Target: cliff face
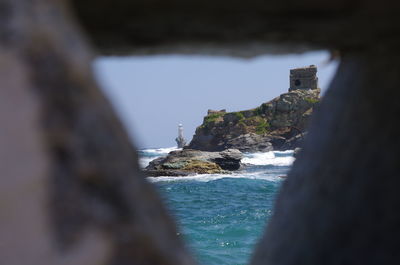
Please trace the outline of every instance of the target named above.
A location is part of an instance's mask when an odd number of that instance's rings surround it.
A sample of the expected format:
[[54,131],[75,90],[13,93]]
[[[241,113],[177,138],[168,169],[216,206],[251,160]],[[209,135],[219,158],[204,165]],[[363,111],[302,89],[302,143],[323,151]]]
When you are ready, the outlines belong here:
[[245,152],[249,152],[279,150],[293,149],[299,145],[302,140],[308,120],[314,108],[319,101],[320,89],[313,89],[311,90],[295,90],[285,93],[274,99],[261,105],[257,108],[238,112],[212,111],[205,117],[202,124],[197,128],[194,136],[188,148],[206,151],[219,151],[231,148],[235,148]]

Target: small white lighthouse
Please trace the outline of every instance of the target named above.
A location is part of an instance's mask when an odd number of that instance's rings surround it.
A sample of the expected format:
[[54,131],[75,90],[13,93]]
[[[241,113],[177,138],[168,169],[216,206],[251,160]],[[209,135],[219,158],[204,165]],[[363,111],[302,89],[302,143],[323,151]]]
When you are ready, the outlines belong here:
[[174,140],[177,142],[178,148],[182,148],[186,145],[186,141],[183,134],[183,126],[184,125],[180,124],[178,126],[178,137]]

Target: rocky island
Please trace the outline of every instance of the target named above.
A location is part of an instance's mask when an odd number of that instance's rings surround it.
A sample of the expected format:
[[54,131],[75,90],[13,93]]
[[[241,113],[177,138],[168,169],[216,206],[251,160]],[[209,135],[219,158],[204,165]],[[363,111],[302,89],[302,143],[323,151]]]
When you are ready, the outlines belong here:
[[305,133],[306,126],[315,106],[317,105],[320,99],[320,91],[316,77],[317,67],[313,66],[302,68],[292,69],[290,73],[290,86],[289,91],[270,101],[262,104],[258,107],[253,109],[237,112],[215,111],[209,110],[208,115],[204,117],[203,124],[198,127],[192,140],[186,148],[207,151],[219,151],[231,148],[238,149],[243,152],[263,152],[275,150],[283,150],[294,149],[300,145]]
[[320,91],[318,87],[317,68],[312,65],[308,67],[292,69],[290,73],[290,86],[289,91],[253,109],[235,112],[209,110],[202,123],[196,130],[191,142],[181,150],[170,152],[168,156],[153,160],[145,170],[146,174],[150,176],[184,176],[196,173],[204,174],[223,173],[228,173],[241,167],[240,161],[243,156],[241,152],[265,152],[276,150],[298,149],[306,133],[306,126],[314,109],[320,101]]
[[275,150],[282,150],[293,149],[299,146],[304,135],[306,126],[313,109],[319,101],[320,90],[296,90],[283,94],[276,98],[254,109],[237,112],[213,111],[209,111],[207,116],[205,117],[202,125],[198,127],[192,140],[186,148],[207,151],[219,151],[231,148],[238,149],[243,152],[263,152]]
[[244,155],[239,150],[233,149],[228,149],[221,152],[209,152],[187,149],[182,149],[184,150],[173,151],[169,153],[167,157],[160,157],[150,162],[145,171],[148,176],[185,176],[193,174],[227,174],[234,170],[238,170],[241,166],[240,162]]

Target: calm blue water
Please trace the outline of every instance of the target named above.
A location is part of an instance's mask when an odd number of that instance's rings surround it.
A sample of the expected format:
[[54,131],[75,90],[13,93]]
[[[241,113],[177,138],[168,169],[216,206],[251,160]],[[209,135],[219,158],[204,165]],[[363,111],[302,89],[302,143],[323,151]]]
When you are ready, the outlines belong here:
[[[169,177],[149,178],[158,188],[167,206],[178,223],[180,234],[188,244],[200,264],[207,265],[218,265],[227,264],[232,265],[247,264],[256,243],[262,235],[266,222],[271,215],[275,198],[282,181],[281,175],[285,175],[293,161],[292,152],[270,152],[262,154],[247,154],[243,162],[251,164],[245,171],[231,175],[199,175],[192,177]],[[152,158],[165,154],[167,149],[156,150],[141,150],[143,166],[149,161],[148,157]]]

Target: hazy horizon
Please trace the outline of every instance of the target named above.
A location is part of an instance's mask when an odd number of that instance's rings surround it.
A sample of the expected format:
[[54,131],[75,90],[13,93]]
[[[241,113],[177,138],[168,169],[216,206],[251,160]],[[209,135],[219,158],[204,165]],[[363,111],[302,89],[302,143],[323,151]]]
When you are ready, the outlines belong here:
[[185,138],[190,141],[194,133],[195,128],[200,125],[208,109],[235,111],[254,108],[286,92],[289,87],[289,69],[313,64],[318,66],[319,85],[324,92],[337,69],[337,62],[328,62],[329,56],[328,52],[313,52],[299,55],[271,56],[263,56],[252,59],[239,59],[226,57],[190,56],[154,56],[132,57],[102,57],[96,60],[94,65],[97,78],[119,115],[135,144],[139,148],[149,148],[170,147],[176,145],[177,127],[181,122],[185,129]]

